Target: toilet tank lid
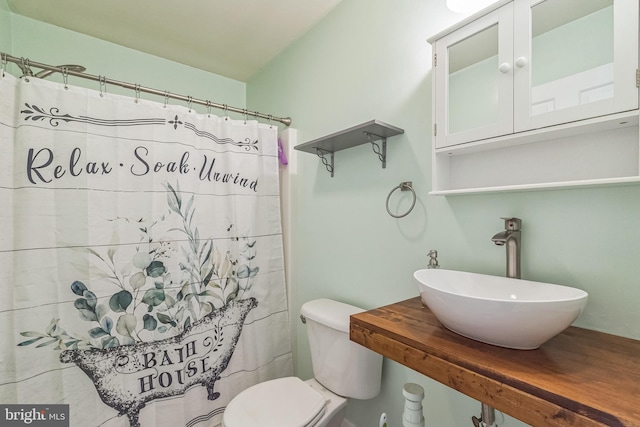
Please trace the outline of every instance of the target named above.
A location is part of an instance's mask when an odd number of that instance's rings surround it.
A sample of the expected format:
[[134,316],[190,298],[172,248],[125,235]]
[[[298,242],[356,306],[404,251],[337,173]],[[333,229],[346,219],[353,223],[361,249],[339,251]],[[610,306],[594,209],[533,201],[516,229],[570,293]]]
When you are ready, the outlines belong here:
[[350,315],[365,311],[365,310],[345,303],[323,298],[309,301],[302,305],[301,310],[301,314],[305,317],[311,320],[342,332],[349,332]]

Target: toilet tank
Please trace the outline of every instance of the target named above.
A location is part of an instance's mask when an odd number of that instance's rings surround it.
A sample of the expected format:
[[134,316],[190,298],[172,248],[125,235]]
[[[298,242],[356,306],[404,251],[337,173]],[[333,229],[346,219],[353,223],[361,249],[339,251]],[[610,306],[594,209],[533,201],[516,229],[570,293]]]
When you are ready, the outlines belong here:
[[349,329],[350,315],[364,311],[358,307],[327,299],[316,299],[303,304],[300,312],[305,318],[315,380],[339,396],[358,399],[371,399],[379,394],[381,384],[382,356],[354,342],[349,340]]

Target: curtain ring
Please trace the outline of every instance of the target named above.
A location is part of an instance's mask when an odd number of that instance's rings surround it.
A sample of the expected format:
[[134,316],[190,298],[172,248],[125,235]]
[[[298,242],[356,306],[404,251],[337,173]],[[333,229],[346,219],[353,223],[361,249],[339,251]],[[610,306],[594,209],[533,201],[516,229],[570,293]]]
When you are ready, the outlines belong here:
[[29,59],[27,58],[21,57],[21,65],[20,67],[23,74],[21,77],[24,77],[25,82],[29,82],[29,76],[33,75],[32,69],[31,71],[30,66]]
[[270,113],[268,116],[268,117],[269,128],[272,129],[273,127],[273,122],[272,124],[273,117]]
[[244,121],[245,126],[247,124],[249,112],[248,109],[243,109]]
[[65,90],[68,90],[68,68],[66,67],[62,67],[61,72],[62,72],[64,87]]
[[[400,218],[404,217],[410,213],[413,209],[416,203],[416,195],[415,191],[412,187],[412,181],[408,181],[406,182],[402,182],[397,186],[393,188],[387,197],[386,202],[386,207],[387,213],[391,216],[395,218]],[[412,191],[413,200],[411,205],[409,209],[403,214],[396,215],[391,212],[389,208],[389,201],[391,196],[398,188],[402,191]]]
[[2,77],[5,77],[5,73],[7,68],[7,63],[8,61],[7,54],[3,53],[0,52],[0,66],[2,73]]
[[228,110],[228,106],[229,105],[225,104],[223,106],[223,111],[225,115],[225,121],[228,121],[229,119]]
[[137,104],[139,102],[140,96],[140,84],[135,84],[135,89],[134,87],[135,93],[135,98],[134,102]]
[[188,112],[190,113],[192,109],[192,104],[193,100],[192,96],[188,96],[188,102],[187,100],[188,108]]
[[169,101],[170,93],[169,91],[165,91],[164,98],[164,108],[167,108],[168,102]]
[[106,93],[106,78],[107,77],[99,75],[99,81],[100,97],[104,97],[104,93]]
[[208,117],[210,118],[211,116],[211,101],[207,100],[206,99],[207,116]]

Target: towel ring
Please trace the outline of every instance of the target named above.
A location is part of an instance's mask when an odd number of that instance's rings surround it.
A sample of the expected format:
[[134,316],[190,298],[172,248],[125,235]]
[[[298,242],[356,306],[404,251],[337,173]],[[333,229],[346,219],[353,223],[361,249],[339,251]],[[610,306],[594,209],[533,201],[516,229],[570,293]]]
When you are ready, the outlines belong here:
[[[395,218],[400,218],[404,217],[410,213],[413,209],[416,203],[416,195],[415,191],[412,187],[412,181],[408,181],[406,182],[402,182],[397,186],[393,188],[387,197],[386,202],[386,207],[387,213],[391,216]],[[409,209],[404,214],[398,215],[392,213],[389,208],[389,201],[391,196],[398,188],[402,191],[411,191],[413,196],[413,200],[411,205]]]

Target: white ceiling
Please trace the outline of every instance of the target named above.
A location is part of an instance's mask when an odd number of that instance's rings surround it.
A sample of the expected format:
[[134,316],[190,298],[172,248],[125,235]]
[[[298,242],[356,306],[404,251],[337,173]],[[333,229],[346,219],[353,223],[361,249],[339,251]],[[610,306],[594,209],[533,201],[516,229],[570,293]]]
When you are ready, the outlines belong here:
[[32,0],[6,0],[11,12],[144,52],[237,80],[245,82],[294,41],[305,33],[335,7],[342,0],[107,0],[58,0],[54,1]]

